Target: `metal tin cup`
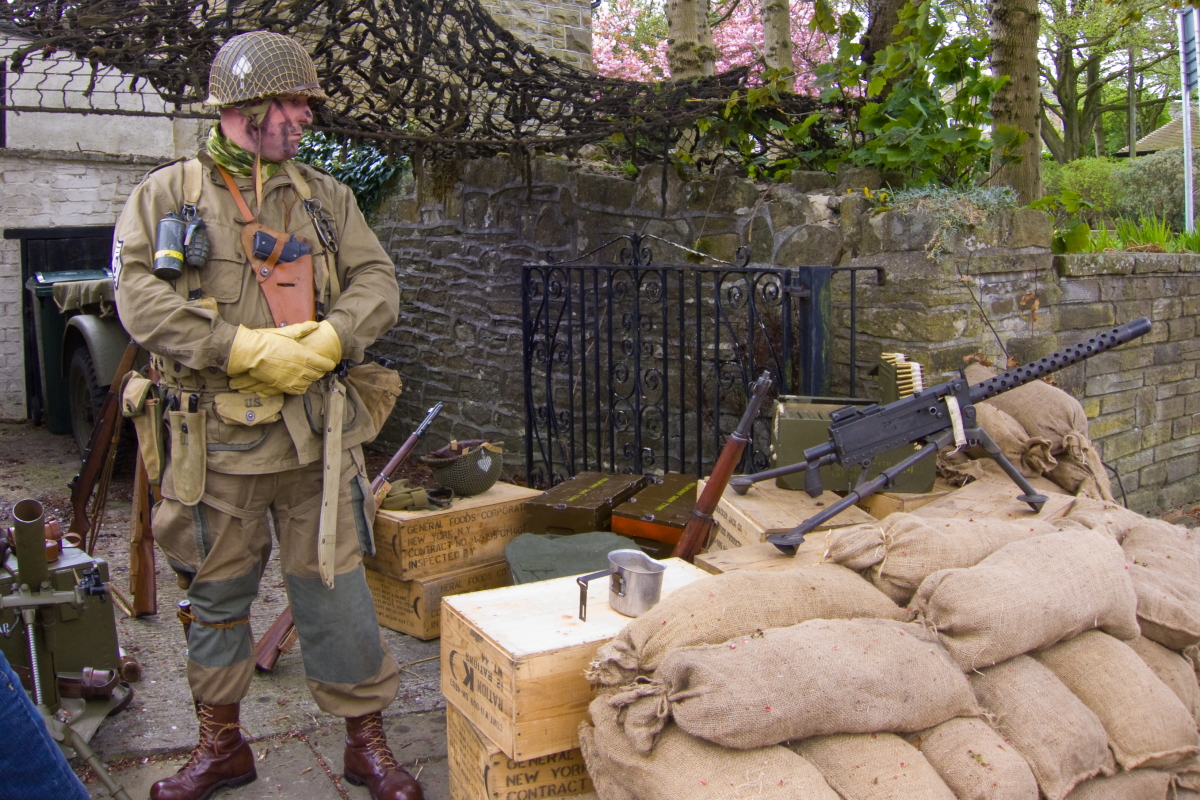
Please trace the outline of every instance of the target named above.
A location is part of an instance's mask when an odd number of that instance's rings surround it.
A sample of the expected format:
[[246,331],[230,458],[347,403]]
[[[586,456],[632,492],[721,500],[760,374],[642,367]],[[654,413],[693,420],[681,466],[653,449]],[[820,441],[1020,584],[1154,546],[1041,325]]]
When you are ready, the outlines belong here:
[[625,616],[636,617],[653,607],[659,601],[666,565],[651,558],[639,550],[615,550],[608,554],[610,569],[578,577],[577,582],[580,588],[580,600],[579,619],[586,621],[587,583],[594,579],[610,576],[609,603],[612,609]]

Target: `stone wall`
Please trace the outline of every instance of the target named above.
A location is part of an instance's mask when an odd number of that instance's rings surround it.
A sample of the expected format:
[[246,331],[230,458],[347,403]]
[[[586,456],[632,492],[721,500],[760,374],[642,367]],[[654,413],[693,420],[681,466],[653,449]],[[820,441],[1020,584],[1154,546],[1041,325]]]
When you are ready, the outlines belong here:
[[[431,439],[494,437],[507,442],[509,469],[523,471],[524,399],[520,279],[521,265],[539,263],[550,253],[559,261],[578,256],[621,235],[642,231],[729,261],[739,246],[749,244],[752,266],[838,264],[861,249],[862,206],[846,190],[879,181],[877,175],[847,170],[836,182],[826,173],[798,173],[791,183],[762,186],[731,174],[685,184],[669,172],[664,201],[661,167],[652,164],[633,180],[600,164],[542,157],[533,159],[527,177],[522,166],[501,158],[425,167],[418,179],[405,184],[380,213],[376,230],[398,266],[403,321],[373,349],[400,362],[407,388],[382,438],[387,445],[401,442],[435,401],[447,400],[447,407],[432,430]],[[658,242],[653,248],[660,261],[681,262]],[[996,249],[1009,258],[1019,258],[1021,250]]]
[[562,61],[584,70],[592,71],[591,6],[590,0],[483,0],[482,6],[489,11],[500,26],[512,33],[519,39]]
[[[1195,397],[1200,346],[1195,340],[1200,290],[1200,256],[1144,253],[1119,253],[1053,256],[1049,254],[1050,220],[1038,212],[1022,211],[1008,213],[985,229],[956,237],[953,256],[932,262],[924,252],[932,221],[889,213],[863,218],[857,252],[847,263],[885,266],[889,280],[884,287],[867,286],[860,292],[859,345],[860,378],[881,352],[901,350],[927,366],[936,382],[945,371],[958,369],[971,354],[981,352],[1002,369],[1008,357],[1023,364],[1085,339],[1100,330],[1144,316],[1154,322],[1151,332],[1133,343],[1068,368],[1053,376],[1055,383],[1081,400],[1090,420],[1090,433],[1104,461],[1119,473],[1130,507],[1145,512],[1174,506],[1200,498],[1200,398]],[[847,389],[848,345],[839,341],[840,387]],[[997,239],[1006,243],[1005,252],[986,246]],[[869,380],[862,380],[859,392],[872,394]]]
[[[1193,344],[1200,299],[1200,256],[1142,254],[1051,256],[1051,219],[1042,212],[1017,209],[952,238],[948,255],[934,261],[925,251],[935,226],[930,218],[871,213],[856,186],[877,186],[878,176],[854,170],[834,180],[824,174],[800,173],[788,184],[765,187],[731,175],[687,184],[669,176],[664,207],[660,169],[651,165],[634,180],[593,165],[540,157],[532,162],[528,183],[521,168],[500,158],[466,163],[456,173],[443,164],[406,184],[381,213],[377,230],[398,264],[404,319],[375,349],[399,360],[407,385],[382,440],[396,446],[436,400],[449,402],[430,439],[487,437],[506,440],[510,473],[521,472],[524,427],[520,268],[552,254],[561,261],[631,231],[647,232],[731,260],[738,245],[749,244],[752,264],[883,267],[887,283],[876,287],[873,272],[859,273],[857,396],[879,396],[869,372],[882,352],[903,351],[923,364],[934,382],[978,352],[1002,367],[1009,356],[1021,364],[1086,338],[1102,328],[1146,315],[1155,322],[1151,333],[1134,344],[1062,371],[1054,380],[1084,403],[1101,456],[1120,474],[1131,507],[1145,512],[1200,497],[1200,400],[1194,399],[1200,344]],[[849,395],[848,276],[837,272],[834,279],[834,395]]]
[[[114,223],[127,196],[140,179],[159,160],[142,156],[107,156],[102,154],[21,149],[0,149],[0,229],[109,225]],[[26,416],[22,311],[20,240],[0,238],[0,419],[20,419]]]

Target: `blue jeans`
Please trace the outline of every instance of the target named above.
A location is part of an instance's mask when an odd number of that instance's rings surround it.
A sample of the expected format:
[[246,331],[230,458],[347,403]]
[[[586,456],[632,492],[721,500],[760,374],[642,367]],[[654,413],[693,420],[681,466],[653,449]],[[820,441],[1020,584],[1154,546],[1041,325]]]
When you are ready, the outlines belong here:
[[40,714],[7,661],[0,651],[0,800],[88,800],[88,793],[70,768],[63,754],[48,732]]

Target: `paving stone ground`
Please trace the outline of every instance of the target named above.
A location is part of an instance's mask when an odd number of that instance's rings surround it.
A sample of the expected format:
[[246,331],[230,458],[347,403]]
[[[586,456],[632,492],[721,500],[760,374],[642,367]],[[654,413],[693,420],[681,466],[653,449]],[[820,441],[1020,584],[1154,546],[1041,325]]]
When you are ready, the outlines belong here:
[[[106,720],[90,743],[133,800],[146,799],[151,783],[178,770],[196,740],[197,726],[186,681],[184,639],[174,611],[183,594],[160,554],[157,563],[159,614],[132,620],[117,612],[118,641],[140,664],[143,672],[130,708]],[[253,741],[259,779],[246,786],[217,793],[214,800],[248,800],[252,798],[293,798],[297,800],[368,799],[367,789],[351,786],[340,777],[344,729],[341,720],[321,712],[312,701],[304,681],[299,644],[291,653],[281,656],[274,674],[255,676],[242,710],[242,724]],[[399,760],[422,781],[427,800],[449,800],[444,700],[439,691],[438,641],[425,642],[383,628],[384,639],[402,669],[399,696],[384,713],[388,737]],[[29,496],[40,501],[48,514],[67,524],[71,518],[67,483],[78,470],[79,460],[72,437],[53,435],[28,423],[0,422],[0,524],[9,525],[12,504]],[[132,476],[118,472],[114,479],[95,554],[109,562],[110,580],[128,594],[128,532]],[[273,554],[250,618],[254,632],[264,631],[286,604],[277,557]],[[108,791],[85,766],[78,768],[92,798],[108,798]]]

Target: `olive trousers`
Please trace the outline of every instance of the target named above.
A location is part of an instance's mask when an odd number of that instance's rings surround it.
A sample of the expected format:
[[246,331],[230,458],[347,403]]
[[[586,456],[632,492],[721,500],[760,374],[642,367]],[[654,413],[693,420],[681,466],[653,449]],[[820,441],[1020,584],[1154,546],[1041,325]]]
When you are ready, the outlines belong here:
[[339,496],[334,588],[326,588],[318,573],[317,544],[322,491],[322,466],[320,461],[300,468],[262,475],[234,475],[207,471],[202,502],[189,508],[175,499],[170,461],[162,479],[163,500],[153,509],[153,533],[173,570],[191,581],[187,593],[195,618],[188,636],[187,675],[196,702],[218,705],[240,702],[247,692],[254,672],[254,646],[248,615],[272,548],[272,527],[278,541],[282,571],[298,634],[308,686],[319,708],[336,716],[357,717],[386,709],[398,693],[399,672],[382,639],[361,556],[373,552],[371,524],[375,512],[360,446],[343,453]]

